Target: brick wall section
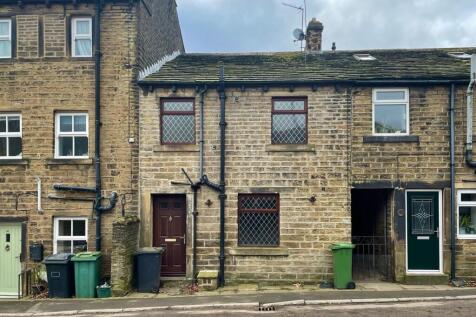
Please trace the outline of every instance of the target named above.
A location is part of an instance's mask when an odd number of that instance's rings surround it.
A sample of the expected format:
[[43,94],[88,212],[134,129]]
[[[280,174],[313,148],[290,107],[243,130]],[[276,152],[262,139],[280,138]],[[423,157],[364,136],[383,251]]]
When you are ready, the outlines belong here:
[[66,20],[64,14],[45,14],[43,17],[44,51],[44,57],[65,57],[66,41],[66,29],[65,24]]
[[[92,194],[65,193],[53,190],[53,184],[58,183],[80,186],[95,187],[95,174],[93,162],[94,152],[94,59],[75,59],[65,55],[66,21],[68,16],[80,14],[93,16],[95,6],[82,4],[76,7],[69,5],[53,5],[49,8],[43,5],[26,6],[21,9],[16,6],[1,6],[0,11],[13,16],[35,14],[43,21],[45,57],[34,60],[15,60],[0,63],[0,112],[20,112],[23,120],[23,161],[8,165],[0,160],[0,217],[28,217],[27,236],[27,245],[33,242],[42,242],[45,247],[45,255],[52,254],[53,218],[59,216],[75,217],[80,216],[88,218],[89,229],[88,250],[95,250],[95,220],[92,201],[49,200],[48,195],[94,198]],[[137,70],[130,66],[137,64],[137,20],[136,7],[107,0],[102,17],[102,46],[101,109],[102,114],[101,145],[102,164],[101,169],[103,196],[109,196],[112,190],[126,197],[124,209],[127,214],[137,214],[137,190],[138,138],[137,130],[138,114],[138,89],[135,84]],[[77,161],[54,161],[54,118],[57,111],[83,111],[89,114],[89,159]],[[123,207],[120,202],[114,210],[103,215],[102,238],[102,250],[105,255],[103,269],[109,275],[112,244],[112,223]],[[43,213],[36,211],[36,188],[35,179],[38,175],[42,179]]]
[[[314,94],[309,88],[299,89],[292,93],[281,89],[272,89],[264,94],[261,90],[249,89],[243,92],[237,89],[227,89],[227,105],[226,182],[227,190],[226,211],[226,277],[228,282],[261,280],[270,283],[277,282],[329,280],[332,273],[332,259],[329,247],[333,242],[350,240],[350,193],[347,185],[348,173],[348,127],[349,103],[345,89],[337,92],[334,87],[324,87]],[[172,180],[185,181],[180,169],[184,167],[194,180],[198,179],[198,146],[178,147],[160,145],[159,98],[164,97],[196,97],[195,90],[180,90],[174,95],[168,90],[161,89],[145,96],[141,95],[141,119],[140,176],[142,224],[142,245],[151,245],[151,212],[150,195],[154,193],[186,193],[188,199],[187,236],[191,237],[190,215],[191,191],[188,186],[170,186]],[[251,256],[233,256],[228,253],[237,249],[237,193],[278,192],[280,196],[280,247],[288,252],[288,256]],[[271,100],[272,96],[308,96],[309,114],[309,144],[315,147],[315,152],[269,152],[271,140]],[[218,269],[219,237],[219,201],[216,193],[203,187],[198,193],[197,261],[198,269]],[[219,178],[219,99],[215,90],[209,90],[205,100],[205,172],[211,181],[217,182]],[[187,243],[187,275],[191,275],[191,243]],[[309,198],[314,195],[317,199],[316,203],[310,203]],[[208,199],[213,202],[209,208],[205,203]],[[197,104],[197,137],[198,133],[198,99]]]
[[175,0],[146,0],[139,5],[138,12],[138,64],[140,68],[144,68],[153,64],[159,60],[164,56],[168,55],[178,50],[184,52],[184,46],[181,34],[177,11],[177,6]]
[[17,44],[16,48],[17,52],[17,56],[20,58],[34,58],[38,57],[39,53],[39,45],[38,41],[39,37],[38,35],[39,29],[39,20],[37,15],[22,15],[16,17],[16,21],[17,31],[16,35],[17,37]]
[[442,87],[422,88],[416,87],[410,89],[410,134],[419,136],[420,143],[382,143],[364,144],[362,140],[364,136],[372,136],[372,88],[354,89],[353,107],[352,138],[352,182],[360,182],[381,180],[400,181],[424,181],[429,182],[441,180],[449,180],[448,158],[449,154],[448,133],[448,91]]
[[[404,143],[364,144],[362,140],[364,136],[372,135],[372,88],[354,88],[352,111],[352,183],[362,183],[380,181],[392,181],[395,186],[409,182],[421,182],[438,189],[442,187],[435,182],[450,181],[449,155],[449,131],[448,110],[449,86],[426,86],[424,87],[410,87],[410,135],[415,135],[419,137],[419,143]],[[456,93],[456,150],[456,189],[475,189],[474,183],[476,179],[473,171],[465,166],[464,153],[464,147],[466,135],[466,86],[457,86]],[[472,240],[457,240],[457,275],[476,277],[475,260],[476,249]],[[450,255],[449,196],[449,191],[447,187],[443,193],[444,245],[444,272],[449,274],[450,266],[449,259]],[[395,264],[395,274],[397,280],[405,280],[405,240],[399,240],[394,232],[391,243],[395,244],[393,248]],[[391,217],[392,221],[392,232],[396,231],[395,217]]]
[[133,266],[133,254],[137,249],[139,229],[139,219],[135,216],[128,216],[128,217],[116,219],[112,224],[113,228],[112,237],[113,244],[111,260],[111,271],[113,272],[111,284],[115,296],[122,296],[131,290],[132,286]]
[[[456,157],[456,189],[476,189],[476,179],[475,170],[466,166],[464,155],[464,145],[466,141],[466,86],[459,86],[457,90],[457,96],[455,104],[456,108],[456,147],[455,151]],[[457,275],[459,276],[476,278],[476,247],[475,240],[467,240],[457,239],[456,257]],[[475,140],[473,136],[473,150],[475,146]],[[473,116],[473,127],[476,121]],[[476,97],[472,103],[476,104]],[[473,135],[475,135],[475,131],[473,128]]]

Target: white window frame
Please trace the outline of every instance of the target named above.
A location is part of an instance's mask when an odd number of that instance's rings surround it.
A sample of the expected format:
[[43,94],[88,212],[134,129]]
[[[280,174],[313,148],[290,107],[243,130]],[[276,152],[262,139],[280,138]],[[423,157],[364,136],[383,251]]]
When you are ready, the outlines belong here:
[[[409,104],[409,88],[377,88],[372,90],[372,135],[377,136],[408,136],[410,133],[410,127]],[[375,131],[375,106],[376,104],[380,105],[384,105],[405,104],[406,108],[406,133],[379,133]],[[380,92],[398,92],[405,91],[405,99],[385,100],[377,100],[377,93]]]
[[9,34],[5,36],[0,35],[0,40],[4,41],[5,40],[10,42],[10,55],[6,56],[8,55],[2,56],[0,54],[0,59],[7,59],[12,58],[12,23],[11,19],[0,19],[0,22],[7,22],[9,27]]
[[[71,39],[72,43],[71,47],[72,49],[71,54],[72,52],[72,57],[76,57],[80,58],[85,57],[92,57],[93,53],[93,49],[92,28],[92,18],[88,17],[80,17],[76,18],[72,18],[71,23],[72,23],[71,32],[72,32]],[[86,40],[90,40],[91,42],[91,53],[87,55],[76,55],[76,41],[77,39]],[[89,24],[89,30],[90,32],[86,35],[82,34],[80,35],[76,34],[77,24],[77,22],[88,22]]]
[[461,199],[462,194],[476,194],[476,190],[472,189],[469,189],[465,190],[458,190],[457,195],[458,196],[457,201],[457,205],[456,209],[457,209],[456,215],[457,231],[457,239],[465,240],[472,240],[476,239],[476,234],[463,234],[465,235],[460,234],[459,215],[459,211],[460,207],[476,207],[476,201],[464,201],[464,203]]
[[[89,142],[89,116],[87,112],[71,112],[67,113],[65,112],[55,113],[55,159],[88,159],[90,151]],[[88,138],[88,155],[82,156],[63,156],[59,155],[60,151],[59,150],[59,137],[63,136],[76,137],[84,137],[84,136]],[[60,132],[60,118],[63,116],[77,116],[82,115],[86,116],[86,132],[74,132],[76,131],[68,132]],[[73,155],[75,150],[74,140],[73,143]],[[72,122],[73,130],[74,128],[74,118]]]
[[0,117],[6,117],[6,128],[8,131],[8,117],[19,117],[20,119],[20,131],[18,132],[0,132],[0,137],[5,137],[7,138],[6,149],[6,156],[0,156],[0,160],[11,159],[22,159],[23,148],[22,150],[21,154],[17,156],[9,156],[8,151],[9,153],[9,149],[8,138],[13,137],[20,137],[22,140],[22,147],[23,147],[22,130],[22,115],[19,113],[0,113]]
[[[85,241],[89,247],[88,234],[88,217],[54,217],[54,226],[53,249],[53,253],[56,254],[57,252],[57,245],[58,241]],[[73,220],[81,220],[85,221],[85,236],[59,236],[59,221],[71,221],[71,234],[73,234]],[[71,248],[73,248],[73,244],[71,244]]]

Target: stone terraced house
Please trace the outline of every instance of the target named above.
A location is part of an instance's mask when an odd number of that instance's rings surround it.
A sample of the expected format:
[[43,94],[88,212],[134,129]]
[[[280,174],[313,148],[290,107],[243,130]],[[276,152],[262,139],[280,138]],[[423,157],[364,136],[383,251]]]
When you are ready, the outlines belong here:
[[136,216],[138,200],[138,113],[139,90],[136,81],[141,72],[156,67],[164,57],[180,53],[184,49],[174,0],[1,0],[0,4],[0,296],[17,296],[19,276],[26,282],[29,269],[36,269],[41,258],[30,252],[29,248],[35,245],[37,251],[43,246],[45,256],[53,253],[101,250],[103,254],[103,273],[111,276],[111,256],[112,260],[112,282],[118,287],[129,281],[130,272],[122,269],[124,263],[123,248],[135,249],[137,242],[133,230],[138,228],[137,221],[120,219],[121,213]]
[[331,245],[338,242],[355,243],[353,272],[355,279],[381,279],[411,283],[447,283],[449,277],[476,277],[476,178],[471,154],[473,117],[467,122],[467,88],[470,81],[470,58],[476,48],[426,49],[396,49],[353,51],[321,51],[322,23],[312,20],[307,30],[307,48],[305,52],[230,54],[182,54],[141,80],[139,170],[141,246],[162,246],[166,248],[162,272],[163,278],[193,278],[201,270],[219,270],[219,284],[254,281],[274,283],[330,281],[333,275]]

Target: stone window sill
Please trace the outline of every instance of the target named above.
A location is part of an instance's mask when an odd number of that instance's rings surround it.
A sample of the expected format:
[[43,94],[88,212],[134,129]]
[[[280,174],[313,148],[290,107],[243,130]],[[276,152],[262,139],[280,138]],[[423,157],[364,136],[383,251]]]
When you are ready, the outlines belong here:
[[315,149],[315,145],[309,144],[267,144],[265,148],[266,152],[306,152],[315,153],[316,151]]
[[0,165],[25,165],[23,166],[29,165],[29,160],[25,159],[1,159],[0,161]]
[[176,144],[178,145],[160,145],[155,147],[153,151],[156,152],[199,152],[199,146],[195,144],[188,144],[182,145]]
[[419,143],[419,137],[414,135],[410,135],[408,136],[364,136],[363,139],[363,143]]
[[46,161],[46,165],[50,166],[53,165],[93,165],[93,160],[91,159],[47,159]]
[[289,254],[289,250],[288,248],[278,247],[238,247],[234,248],[229,249],[229,255],[238,256],[288,256]]

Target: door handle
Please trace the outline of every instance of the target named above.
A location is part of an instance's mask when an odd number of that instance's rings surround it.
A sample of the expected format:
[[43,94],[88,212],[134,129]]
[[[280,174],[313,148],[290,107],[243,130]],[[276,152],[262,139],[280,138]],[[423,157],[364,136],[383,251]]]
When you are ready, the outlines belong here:
[[184,233],[183,237],[184,245],[186,245],[186,236]]
[[438,226],[434,232],[436,233],[438,239],[439,237],[439,228]]

